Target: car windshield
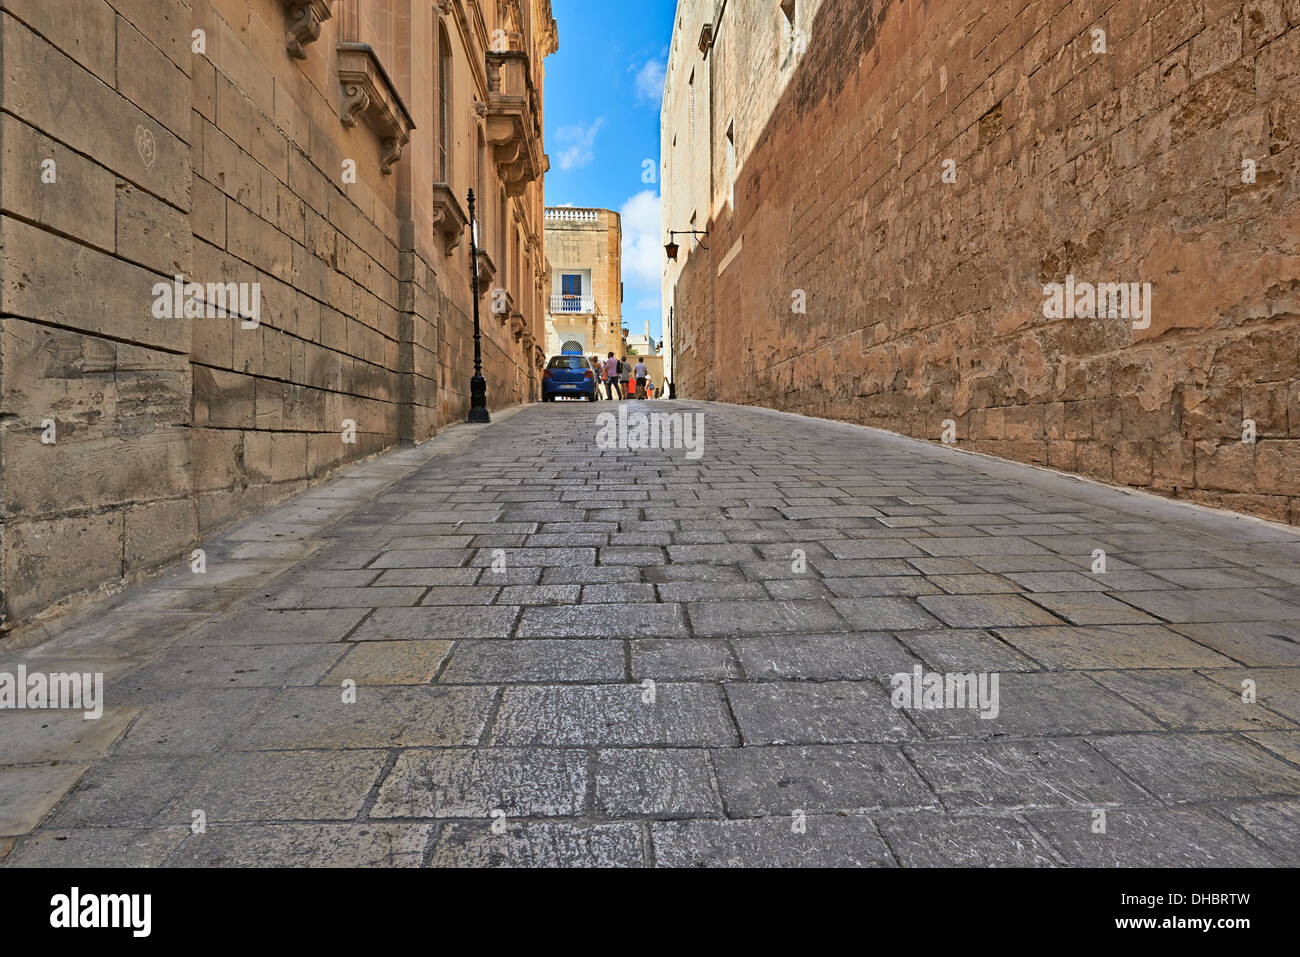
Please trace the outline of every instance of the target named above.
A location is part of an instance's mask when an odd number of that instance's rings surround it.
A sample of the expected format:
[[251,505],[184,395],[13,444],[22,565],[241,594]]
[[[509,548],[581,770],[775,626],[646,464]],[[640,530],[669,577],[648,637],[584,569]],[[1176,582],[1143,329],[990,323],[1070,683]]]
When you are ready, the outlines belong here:
[[580,371],[588,368],[588,364],[586,360],[580,357],[571,356],[569,357],[556,357],[551,360],[549,367],[552,370],[569,370]]

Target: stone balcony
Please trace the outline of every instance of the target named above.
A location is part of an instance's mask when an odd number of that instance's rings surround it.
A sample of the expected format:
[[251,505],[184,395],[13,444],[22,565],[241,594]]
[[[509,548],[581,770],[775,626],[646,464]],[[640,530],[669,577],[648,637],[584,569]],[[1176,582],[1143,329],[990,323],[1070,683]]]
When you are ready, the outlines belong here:
[[520,196],[529,184],[540,179],[545,171],[546,158],[542,150],[543,137],[539,121],[536,93],[532,83],[529,55],[521,51],[487,52],[486,63],[489,89],[485,115],[487,140],[493,147],[494,159],[510,196]]
[[445,183],[434,183],[432,190],[432,210],[434,233],[445,255],[450,257],[461,244],[468,219],[453,189]]
[[368,43],[340,42],[337,46],[338,63],[337,72],[343,98],[341,118],[345,126],[356,127],[363,121],[372,129],[382,145],[380,168],[385,175],[391,175],[394,165],[401,157],[415,125],[396,88],[374,50]]

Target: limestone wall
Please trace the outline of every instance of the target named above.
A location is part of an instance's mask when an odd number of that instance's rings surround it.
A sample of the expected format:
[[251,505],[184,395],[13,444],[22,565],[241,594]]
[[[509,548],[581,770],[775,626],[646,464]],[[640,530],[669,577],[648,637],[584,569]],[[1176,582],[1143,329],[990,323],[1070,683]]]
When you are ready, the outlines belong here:
[[[681,5],[665,101],[664,208],[675,229],[695,210],[709,227],[708,252],[684,247],[680,263],[665,268],[666,304],[674,305],[674,362],[679,394],[757,404],[863,423],[936,440],[952,420],[961,446],[1282,520],[1300,522],[1300,350],[1300,6],[1293,0],[1223,0],[970,3],[810,0],[789,4],[804,40],[790,53],[780,4],[687,0]],[[1151,284],[1150,326],[1113,316],[1058,318],[1044,308],[1045,286],[1076,282]],[[671,152],[688,134],[687,77],[696,74],[696,129],[708,159]],[[733,123],[737,153],[733,204],[729,198],[725,134]],[[697,45],[705,21],[717,37],[706,58]],[[1258,441],[1242,443],[1244,420],[1253,420]],[[708,87],[707,110],[700,115],[700,78]]]
[[[0,630],[104,591],[188,554],[204,534],[292,495],[344,465],[404,441],[421,441],[466,413],[473,344],[468,230],[454,245],[433,199],[439,136],[452,157],[449,190],[463,207],[471,186],[490,197],[480,239],[509,249],[509,271],[494,280],[512,293],[517,316],[493,317],[484,287],[484,367],[493,408],[535,398],[542,322],[541,177],[511,195],[492,149],[485,56],[495,39],[527,55],[539,126],[544,58],[556,45],[548,0],[483,5],[392,0],[287,3],[282,0],[0,0],[0,243],[0,596]],[[350,113],[345,43],[368,43],[377,94]],[[204,287],[200,314],[160,315],[158,287],[178,276]],[[257,323],[212,306],[210,285],[237,283],[259,304]],[[440,120],[434,36],[442,29],[451,53],[447,137]],[[302,9],[330,14],[312,29],[294,30]]]

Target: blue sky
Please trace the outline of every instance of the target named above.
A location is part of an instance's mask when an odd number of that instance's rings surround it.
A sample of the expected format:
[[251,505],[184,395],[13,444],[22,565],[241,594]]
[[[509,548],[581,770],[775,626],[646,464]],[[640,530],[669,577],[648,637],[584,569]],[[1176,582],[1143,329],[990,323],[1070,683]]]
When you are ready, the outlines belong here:
[[[634,336],[642,333],[647,320],[656,339],[662,335],[660,273],[663,255],[659,205],[660,112],[664,73],[676,9],[676,0],[553,0],[553,11],[559,27],[560,51],[546,61],[545,140],[552,167],[546,177],[546,204],[551,206],[568,205],[614,209],[623,214],[625,299],[623,307],[624,324]],[[646,160],[652,161],[653,183],[643,182]]]

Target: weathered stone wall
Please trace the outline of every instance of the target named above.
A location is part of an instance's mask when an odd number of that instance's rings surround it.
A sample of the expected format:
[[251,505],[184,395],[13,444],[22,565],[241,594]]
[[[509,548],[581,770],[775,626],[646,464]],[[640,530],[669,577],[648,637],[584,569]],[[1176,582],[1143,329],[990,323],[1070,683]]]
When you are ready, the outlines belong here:
[[[0,242],[0,479],[2,486],[3,555],[0,576],[4,622],[26,617],[62,597],[149,568],[195,541],[199,522],[192,467],[191,374],[192,322],[154,319],[151,288],[159,278],[193,270],[189,218],[192,190],[190,100],[192,61],[188,41],[189,5],[181,2],[4,0],[0,14],[1,97]],[[44,422],[54,421],[53,444],[43,444]]]
[[[338,468],[403,441],[421,441],[466,413],[473,354],[468,233],[437,209],[435,155],[442,136],[451,159],[449,189],[462,209],[470,187],[493,196],[479,233],[485,243],[518,237],[507,283],[517,311],[502,323],[484,312],[484,362],[493,408],[535,397],[542,319],[541,172],[517,190],[494,160],[485,55],[495,30],[528,59],[539,121],[544,58],[556,44],[548,0],[511,0],[484,13],[479,3],[338,0],[318,32],[300,31],[301,59],[288,51],[294,5],[277,0],[0,0],[0,465],[0,631],[180,559],[209,531],[284,499]],[[391,92],[390,111],[415,123],[401,157],[385,172],[389,133],[365,110],[348,126],[347,91],[340,80],[342,41],[367,42]],[[159,318],[156,288],[178,276],[197,284],[237,283],[258,292],[257,325],[230,314]],[[439,120],[434,35],[445,30],[452,63],[446,135]],[[49,420],[58,432],[53,445],[42,441]],[[355,422],[355,442],[345,441],[345,421]]]
[[[701,25],[717,17],[717,0],[686,0],[681,8],[665,103],[665,212],[675,227],[695,207],[709,223],[708,251],[687,249],[664,276],[674,314],[675,368],[679,394],[766,405],[939,439],[945,420],[954,420],[961,446],[1282,520],[1300,522],[1300,108],[1300,5],[1293,0],[1220,0],[973,3],[801,0],[793,6],[807,45],[787,57],[779,7],[728,2],[707,58],[695,47]],[[1122,318],[1047,318],[1043,287],[1072,275],[1081,283],[1151,283],[1153,307],[1149,329]],[[707,175],[669,149],[683,139],[687,74],[709,82],[709,108],[695,123],[707,130]],[[729,202],[724,136],[733,121],[738,148],[733,207]],[[1241,442],[1246,419],[1256,422],[1258,442]],[[794,310],[799,290],[807,295],[806,313]],[[948,158],[957,182],[943,181]],[[1093,51],[1103,29],[1106,53]]]

